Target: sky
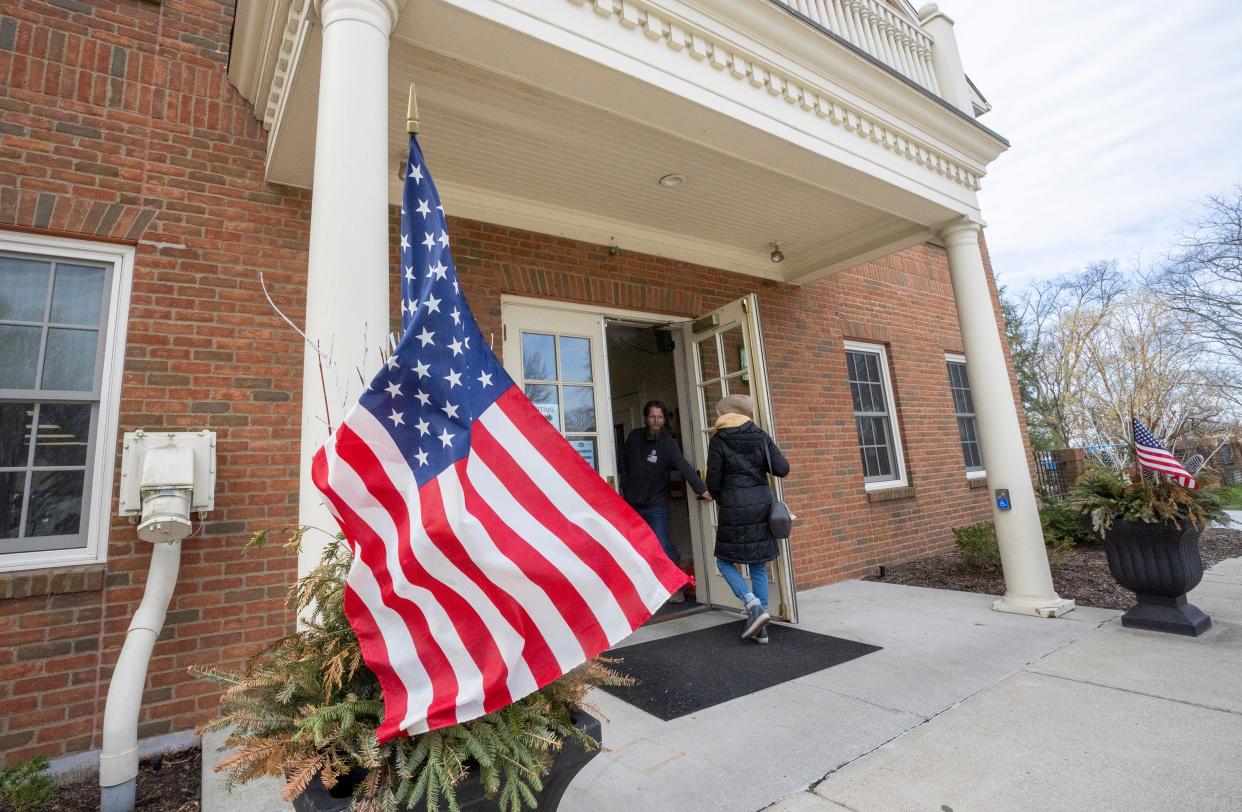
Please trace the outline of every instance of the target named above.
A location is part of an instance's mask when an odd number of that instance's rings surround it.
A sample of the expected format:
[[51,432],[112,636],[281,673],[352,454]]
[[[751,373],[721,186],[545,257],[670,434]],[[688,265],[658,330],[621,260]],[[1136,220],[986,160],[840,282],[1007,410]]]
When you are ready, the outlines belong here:
[[1130,0],[1114,2],[987,0],[938,0],[939,7],[952,18],[965,70],[993,107],[980,121],[1007,138],[1011,148],[990,165],[979,195],[993,266],[1001,284],[1017,291],[1037,280],[1080,268],[1093,261],[1115,259],[1125,268],[1159,261],[1177,235],[1196,216],[1205,195],[1229,193],[1242,179],[1242,0],[1185,0],[1177,3]]

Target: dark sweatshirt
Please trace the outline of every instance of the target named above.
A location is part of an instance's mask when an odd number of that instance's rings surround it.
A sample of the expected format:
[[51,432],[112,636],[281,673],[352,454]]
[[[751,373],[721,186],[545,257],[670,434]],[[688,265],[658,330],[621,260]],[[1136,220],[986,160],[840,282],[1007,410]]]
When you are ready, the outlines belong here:
[[668,502],[667,487],[670,470],[675,467],[696,493],[701,495],[706,491],[706,487],[696,472],[685,459],[676,443],[667,431],[662,431],[656,439],[648,439],[646,428],[640,427],[632,431],[627,438],[622,459],[622,488],[624,496],[630,504],[637,507],[666,506]]

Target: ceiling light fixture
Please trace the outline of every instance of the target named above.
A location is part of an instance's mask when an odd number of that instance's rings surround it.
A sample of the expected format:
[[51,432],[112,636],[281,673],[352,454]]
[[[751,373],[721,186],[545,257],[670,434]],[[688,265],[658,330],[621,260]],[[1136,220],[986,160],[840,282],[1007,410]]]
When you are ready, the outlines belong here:
[[781,252],[777,243],[774,242],[769,244],[771,248],[770,259],[773,263],[779,263],[785,259],[783,252]]
[[661,177],[658,182],[662,187],[671,188],[683,184],[686,179],[684,175],[672,173]]

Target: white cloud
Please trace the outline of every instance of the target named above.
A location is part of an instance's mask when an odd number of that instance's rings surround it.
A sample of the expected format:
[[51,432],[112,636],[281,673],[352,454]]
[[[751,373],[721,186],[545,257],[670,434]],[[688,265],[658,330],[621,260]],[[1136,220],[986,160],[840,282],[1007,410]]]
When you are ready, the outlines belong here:
[[1004,284],[1019,286],[1102,259],[1156,259],[1207,194],[1226,192],[1242,180],[1242,6],[1235,0],[1197,0],[1174,4],[1142,0],[1123,3],[1088,3],[1053,0],[1037,4],[980,0],[941,0],[940,7],[955,19],[957,38],[965,69],[994,107],[981,121],[1010,140],[1012,148],[991,165],[980,195],[994,267]]

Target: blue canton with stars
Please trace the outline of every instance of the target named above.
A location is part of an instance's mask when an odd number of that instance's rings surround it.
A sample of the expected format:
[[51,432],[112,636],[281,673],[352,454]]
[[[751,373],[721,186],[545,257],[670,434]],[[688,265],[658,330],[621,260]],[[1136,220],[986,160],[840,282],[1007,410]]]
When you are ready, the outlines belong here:
[[440,197],[429,174],[415,136],[411,135],[403,192],[400,232],[402,335],[392,356],[359,401],[387,429],[411,468],[420,488],[469,452],[472,424],[513,383],[479,330],[459,286]]
[[1135,418],[1132,422],[1135,442],[1140,445],[1160,450],[1161,451],[1167,451],[1164,447],[1144,425]]

